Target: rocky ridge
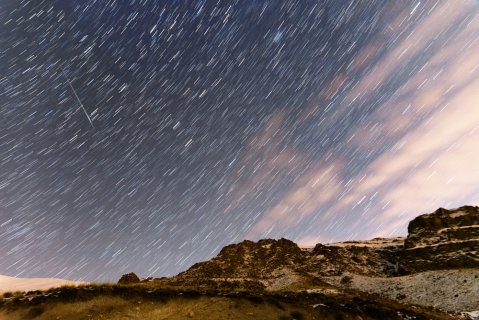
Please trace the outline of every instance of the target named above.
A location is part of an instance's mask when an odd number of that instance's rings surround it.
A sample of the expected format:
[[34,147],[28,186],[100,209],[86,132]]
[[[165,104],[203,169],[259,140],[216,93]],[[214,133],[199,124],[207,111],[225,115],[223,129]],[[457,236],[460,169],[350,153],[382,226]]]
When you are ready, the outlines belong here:
[[217,256],[209,261],[197,263],[185,272],[179,274],[178,277],[197,277],[224,278],[257,278],[262,279],[270,277],[271,272],[279,268],[288,268],[295,269],[306,262],[307,256],[294,242],[286,239],[272,240],[274,239],[266,239],[256,242],[246,240],[240,243],[229,245],[223,248]]
[[[292,241],[285,239],[266,239],[255,242],[248,240],[224,247],[216,257],[208,261],[197,263],[187,270],[171,278],[162,278],[161,283],[171,285],[254,291],[302,290],[332,294],[341,290],[356,290],[374,294],[403,302],[420,304],[437,308],[437,296],[441,296],[441,307],[449,311],[459,312],[463,311],[472,312],[479,309],[479,292],[467,288],[477,288],[479,272],[479,207],[465,206],[454,210],[439,209],[432,213],[419,216],[409,223],[407,238],[377,238],[365,241],[352,241],[328,244],[318,244],[312,248],[301,248]],[[428,290],[438,282],[444,283],[444,287]]]
[[433,213],[419,216],[409,223],[407,238],[377,238],[366,241],[355,241],[327,244],[317,244],[314,248],[304,249],[288,239],[266,239],[254,242],[248,240],[224,247],[216,257],[208,261],[198,263],[175,277],[181,279],[195,278],[224,279],[248,279],[265,280],[287,272],[311,276],[337,276],[347,272],[367,276],[388,277],[409,274],[431,270],[442,270],[462,268],[479,268],[479,207],[465,206],[454,210],[439,209]]
[[439,270],[461,268],[479,268],[479,207],[465,206],[454,210],[448,210],[441,208],[432,213],[419,216],[410,222],[408,228],[408,236],[405,241],[400,259],[402,271],[407,274],[431,270]]

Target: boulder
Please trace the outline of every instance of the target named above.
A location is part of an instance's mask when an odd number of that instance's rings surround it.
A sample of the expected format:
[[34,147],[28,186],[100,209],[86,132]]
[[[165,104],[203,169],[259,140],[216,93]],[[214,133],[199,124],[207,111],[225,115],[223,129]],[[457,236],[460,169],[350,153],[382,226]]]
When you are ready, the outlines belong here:
[[140,279],[135,273],[132,272],[127,274],[122,275],[122,276],[118,282],[118,284],[127,284],[140,283],[141,280]]

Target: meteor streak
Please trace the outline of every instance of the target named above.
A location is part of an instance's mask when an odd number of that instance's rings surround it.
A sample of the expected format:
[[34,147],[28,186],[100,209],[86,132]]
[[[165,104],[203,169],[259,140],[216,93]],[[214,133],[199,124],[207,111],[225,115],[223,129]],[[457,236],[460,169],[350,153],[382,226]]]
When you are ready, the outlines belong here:
[[83,105],[72,84],[69,80],[67,76],[63,73],[64,76],[66,80],[73,92],[80,105],[80,106],[84,112],[90,123],[93,128],[94,128],[93,122],[92,121],[84,106]]

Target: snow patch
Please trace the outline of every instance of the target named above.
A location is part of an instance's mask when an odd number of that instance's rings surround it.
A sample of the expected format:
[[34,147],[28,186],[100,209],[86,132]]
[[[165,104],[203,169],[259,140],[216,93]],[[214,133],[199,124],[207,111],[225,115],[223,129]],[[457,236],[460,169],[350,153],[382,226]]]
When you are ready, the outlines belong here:
[[465,316],[465,319],[474,320],[479,320],[479,310],[476,311],[467,312],[463,312],[462,315]]
[[438,230],[438,233],[442,233],[448,231],[455,230],[474,229],[479,228],[479,225],[475,224],[471,225],[463,226],[450,227],[444,228]]
[[394,246],[400,246],[404,245],[405,237],[399,237],[395,238],[376,238],[369,240],[359,241],[351,241],[341,242],[326,244],[325,246],[348,247],[356,246],[359,247],[382,248]]
[[455,218],[463,216],[468,215],[468,213],[463,211],[457,211],[459,212],[455,212],[451,214],[450,215],[451,218]]
[[79,282],[53,278],[20,278],[5,276],[0,275],[0,293],[9,292],[22,291],[45,290],[55,287],[69,285],[78,286],[76,285],[88,284],[85,282]]

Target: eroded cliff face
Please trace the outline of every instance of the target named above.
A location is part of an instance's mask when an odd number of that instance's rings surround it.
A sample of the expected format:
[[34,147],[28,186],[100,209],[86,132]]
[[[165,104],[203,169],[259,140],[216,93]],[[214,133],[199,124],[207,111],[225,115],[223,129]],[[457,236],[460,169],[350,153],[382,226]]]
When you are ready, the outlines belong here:
[[308,271],[309,271],[321,276],[333,276],[340,275],[346,272],[362,275],[375,276],[391,276],[398,273],[399,252],[401,252],[404,246],[404,238],[377,238],[372,240],[362,241],[353,241],[329,244],[325,245],[317,244],[312,251],[308,260]]
[[405,241],[404,249],[401,253],[400,260],[400,268],[404,273],[409,274],[415,273],[423,271],[464,268],[479,268],[479,207],[465,206],[460,208],[452,210],[448,210],[441,208],[432,213],[419,216],[411,221],[408,228],[408,236]]
[[286,274],[295,274],[302,277],[306,276],[315,277],[340,275],[347,272],[363,275],[380,276],[396,274],[397,269],[398,251],[402,250],[405,238],[379,239],[380,238],[367,241],[355,241],[325,245],[319,244],[310,249],[303,249],[293,242],[286,239],[275,240],[271,239],[266,239],[256,242],[246,241],[224,247],[216,257],[208,261],[195,264],[187,271],[179,274],[176,278],[189,279],[193,278],[238,279],[254,279],[263,280],[280,277]]
[[240,243],[227,246],[213,259],[193,265],[190,269],[178,275],[175,279],[235,279],[264,280],[280,277],[285,274],[295,274],[304,277],[338,276],[344,273],[349,273],[367,276],[386,277],[432,270],[467,268],[479,268],[479,207],[465,206],[454,210],[438,209],[435,213],[422,215],[410,221],[407,238],[378,238],[366,241],[353,241],[329,244],[317,244],[314,248],[306,249],[299,248],[297,244],[287,239],[274,240],[266,239],[255,242],[247,240]]
[[286,239],[272,240],[274,239],[266,239],[256,242],[247,240],[237,244],[225,246],[216,257],[208,261],[198,263],[194,265],[187,271],[179,274],[178,277],[200,277],[223,278],[268,278],[277,268],[288,268],[295,269],[305,264],[307,256],[294,242]]

